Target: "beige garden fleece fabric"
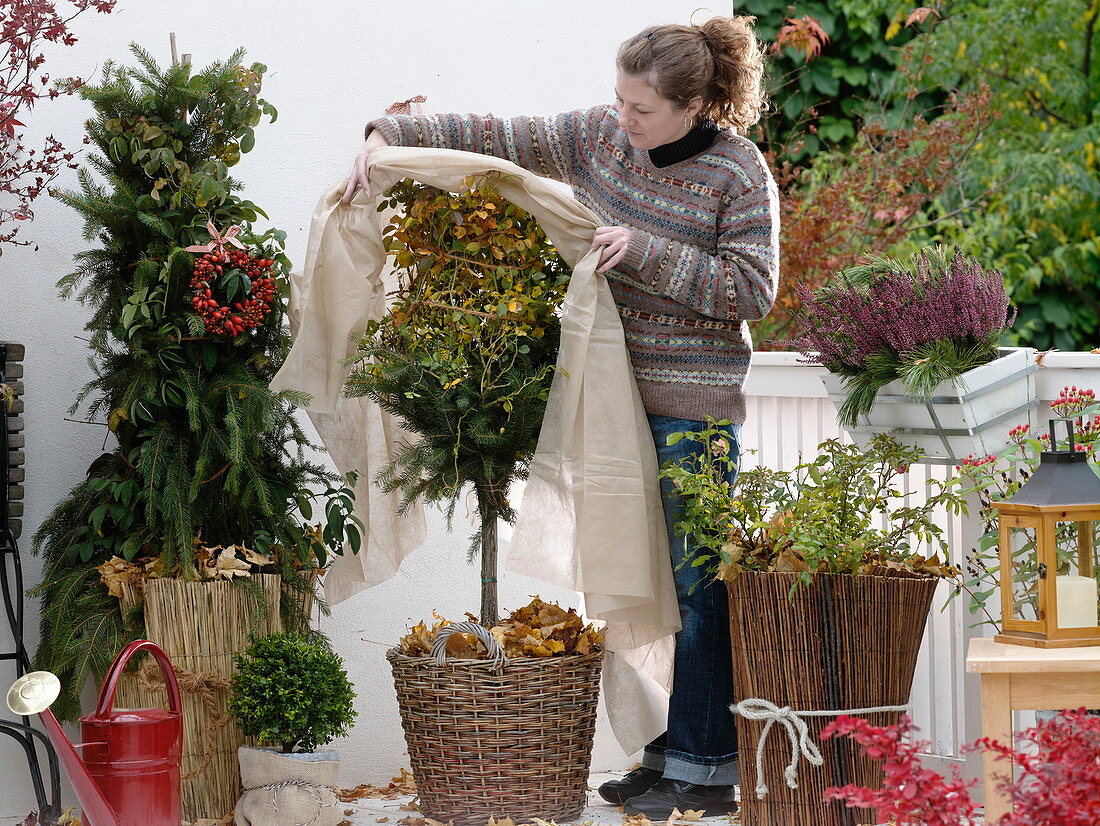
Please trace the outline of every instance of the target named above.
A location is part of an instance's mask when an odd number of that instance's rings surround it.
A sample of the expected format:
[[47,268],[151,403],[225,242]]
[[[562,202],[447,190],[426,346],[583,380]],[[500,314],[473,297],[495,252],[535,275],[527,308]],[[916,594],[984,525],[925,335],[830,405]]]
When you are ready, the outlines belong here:
[[359,190],[349,205],[339,203],[346,181],[332,187],[321,197],[313,216],[304,270],[293,277],[290,309],[294,343],[287,360],[272,382],[272,388],[304,391],[313,397],[306,410],[341,473],[357,469],[356,512],[367,528],[361,553],[340,556],[325,579],[326,597],[335,604],[394,575],[403,558],[425,540],[423,509],[402,518],[396,513],[397,495],[384,495],[371,482],[402,439],[416,439],[369,399],[343,397],[342,386],[350,368],[342,361],[355,353],[355,334],[386,312],[386,293],[397,285],[387,266],[377,197],[403,177],[459,192],[468,176],[489,177],[502,195],[534,216],[573,271],[562,311],[561,347],[544,421],[506,559],[507,568],[583,594],[585,613],[608,623],[604,691],[615,735],[628,754],[636,751],[665,729],[674,637],[680,623],[658,485],[656,455],[610,288],[596,269],[600,253],[589,248],[598,221],[594,214],[552,183],[499,158],[450,150],[386,147],[372,154],[370,199]]

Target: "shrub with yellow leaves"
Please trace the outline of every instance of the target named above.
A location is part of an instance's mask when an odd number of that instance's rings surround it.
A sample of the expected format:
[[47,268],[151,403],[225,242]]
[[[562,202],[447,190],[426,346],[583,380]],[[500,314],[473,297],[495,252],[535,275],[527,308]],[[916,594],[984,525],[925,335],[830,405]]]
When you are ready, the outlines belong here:
[[471,544],[471,557],[480,551],[482,559],[482,620],[487,627],[496,624],[496,520],[513,521],[515,514],[507,499],[511,483],[526,478],[527,464],[535,449],[556,361],[560,325],[558,313],[570,272],[533,217],[501,196],[487,179],[478,179],[464,192],[452,193],[404,180],[390,189],[378,208],[397,210],[383,234],[401,284],[385,317],[368,323],[345,389],[349,396],[368,396],[421,437],[398,452],[376,480],[386,492],[400,491],[403,510],[419,501],[446,502],[449,520],[467,484],[475,486],[481,525]]

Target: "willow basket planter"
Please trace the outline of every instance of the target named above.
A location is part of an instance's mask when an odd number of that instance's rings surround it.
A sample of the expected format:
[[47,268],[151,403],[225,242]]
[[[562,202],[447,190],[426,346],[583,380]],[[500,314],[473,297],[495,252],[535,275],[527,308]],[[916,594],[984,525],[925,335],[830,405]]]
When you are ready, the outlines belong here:
[[[235,672],[233,654],[248,647],[250,631],[262,636],[282,630],[279,610],[283,579],[277,574],[254,574],[251,578],[261,588],[266,609],[263,617],[258,616],[256,603],[244,588],[227,581],[187,581],[175,579],[150,579],[145,581],[143,609],[148,638],[162,646],[177,670],[183,691],[184,723],[181,796],[183,819],[192,822],[200,818],[220,819],[234,808],[240,792],[238,747],[248,742],[226,710],[229,680]],[[125,675],[119,686],[119,704],[134,707],[153,707],[164,703],[164,692],[147,690],[137,672]],[[125,584],[122,608],[127,613],[143,598],[130,586]]]
[[484,826],[489,817],[510,817],[517,823],[538,818],[563,822],[578,817],[587,802],[587,787],[603,653],[540,658],[512,658],[499,668],[493,660],[454,659],[441,663],[431,656],[406,656],[395,648],[386,653],[392,668],[403,727],[422,812],[433,819],[456,826]]
[[[791,593],[798,574],[746,572],[728,584],[735,696],[740,700],[758,698],[799,711],[825,711],[905,705],[909,702],[912,680],[931,602],[939,579],[934,577],[891,577],[814,574],[812,583]],[[736,718],[740,756],[742,823],[746,826],[849,826],[875,823],[874,811],[847,808],[843,802],[823,802],[824,789],[851,783],[872,787],[882,786],[882,764],[860,756],[858,746],[844,738],[819,741],[820,730],[835,717],[806,717],[812,742],[819,746],[825,763],[818,768],[803,760],[798,765],[798,788],[790,789],[784,781],[784,771],[791,759],[791,746],[781,726],[775,726],[765,742],[763,769],[769,792],[762,800],[757,798],[756,750],[765,723]],[[896,724],[901,712],[883,712],[867,716],[874,725]]]
[[[970,454],[986,456],[1008,444],[1008,431],[1017,425],[1029,424],[1031,412],[1039,405],[1036,393],[1034,350],[1030,348],[1000,348],[1000,358],[962,374],[956,380],[943,382],[935,388],[930,401],[910,396],[899,381],[888,383],[877,393],[873,408],[847,431],[864,448],[875,434],[884,433],[903,443],[922,448],[929,463],[956,464]],[[828,372],[821,376],[830,399],[839,413],[845,397],[844,385],[840,376]]]

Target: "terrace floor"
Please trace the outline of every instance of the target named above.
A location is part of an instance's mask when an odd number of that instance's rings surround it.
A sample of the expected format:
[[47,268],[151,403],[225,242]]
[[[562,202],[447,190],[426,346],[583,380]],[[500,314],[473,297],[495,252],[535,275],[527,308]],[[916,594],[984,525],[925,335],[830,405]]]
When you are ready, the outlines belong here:
[[[378,824],[389,824],[393,826],[430,826],[434,822],[424,818],[418,811],[401,808],[412,800],[412,796],[403,796],[392,799],[362,799],[352,803],[343,804],[345,819],[355,826],[374,826]],[[571,822],[580,826],[645,826],[645,822],[625,817],[617,807],[603,801],[594,790],[606,780],[621,776],[626,772],[593,774],[589,779],[589,805],[578,819]],[[683,819],[673,820],[672,824],[690,823],[722,824],[726,826],[739,826],[741,821],[736,815],[687,820]]]

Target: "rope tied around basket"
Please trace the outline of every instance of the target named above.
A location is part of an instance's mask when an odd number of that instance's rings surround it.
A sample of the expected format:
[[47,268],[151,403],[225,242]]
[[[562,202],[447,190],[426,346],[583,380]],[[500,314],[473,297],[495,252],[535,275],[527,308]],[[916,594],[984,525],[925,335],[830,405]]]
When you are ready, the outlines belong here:
[[747,720],[765,721],[756,749],[757,798],[762,799],[770,792],[764,778],[763,765],[764,748],[770,731],[777,722],[785,728],[791,747],[791,759],[784,771],[784,778],[789,788],[797,788],[798,765],[802,757],[813,766],[822,766],[824,761],[819,748],[810,738],[808,725],[803,718],[847,715],[860,716],[876,713],[908,710],[909,704],[842,710],[819,710],[795,711],[788,706],[780,707],[769,701],[761,698],[752,698],[730,705],[731,711]]
[[[339,801],[336,791],[333,787],[301,780],[288,780],[280,782],[242,789],[242,793],[272,790],[272,799],[271,804],[273,809],[278,813],[277,800],[278,793],[283,789],[293,787],[304,789],[312,795],[318,807],[316,814],[308,821],[296,826],[312,826],[319,818],[324,809],[335,807]],[[322,798],[322,791],[328,791],[332,796],[332,802],[326,804]]]
[[485,647],[492,664],[493,670],[498,672],[502,671],[508,660],[504,650],[496,639],[488,630],[478,623],[469,621],[463,621],[449,624],[438,631],[432,646],[432,655],[437,665],[445,665],[447,656],[446,647],[448,639],[455,633],[466,633],[474,635]]
[[[204,773],[214,759],[217,733],[233,719],[220,709],[214,691],[230,689],[232,682],[232,678],[219,675],[209,671],[192,672],[177,666],[173,666],[181,692],[196,695],[207,709],[210,721],[205,734],[202,760],[199,767],[181,776],[181,780],[191,779]],[[164,679],[158,664],[152,660],[147,660],[137,672],[137,679],[142,689],[151,693],[166,690]]]

